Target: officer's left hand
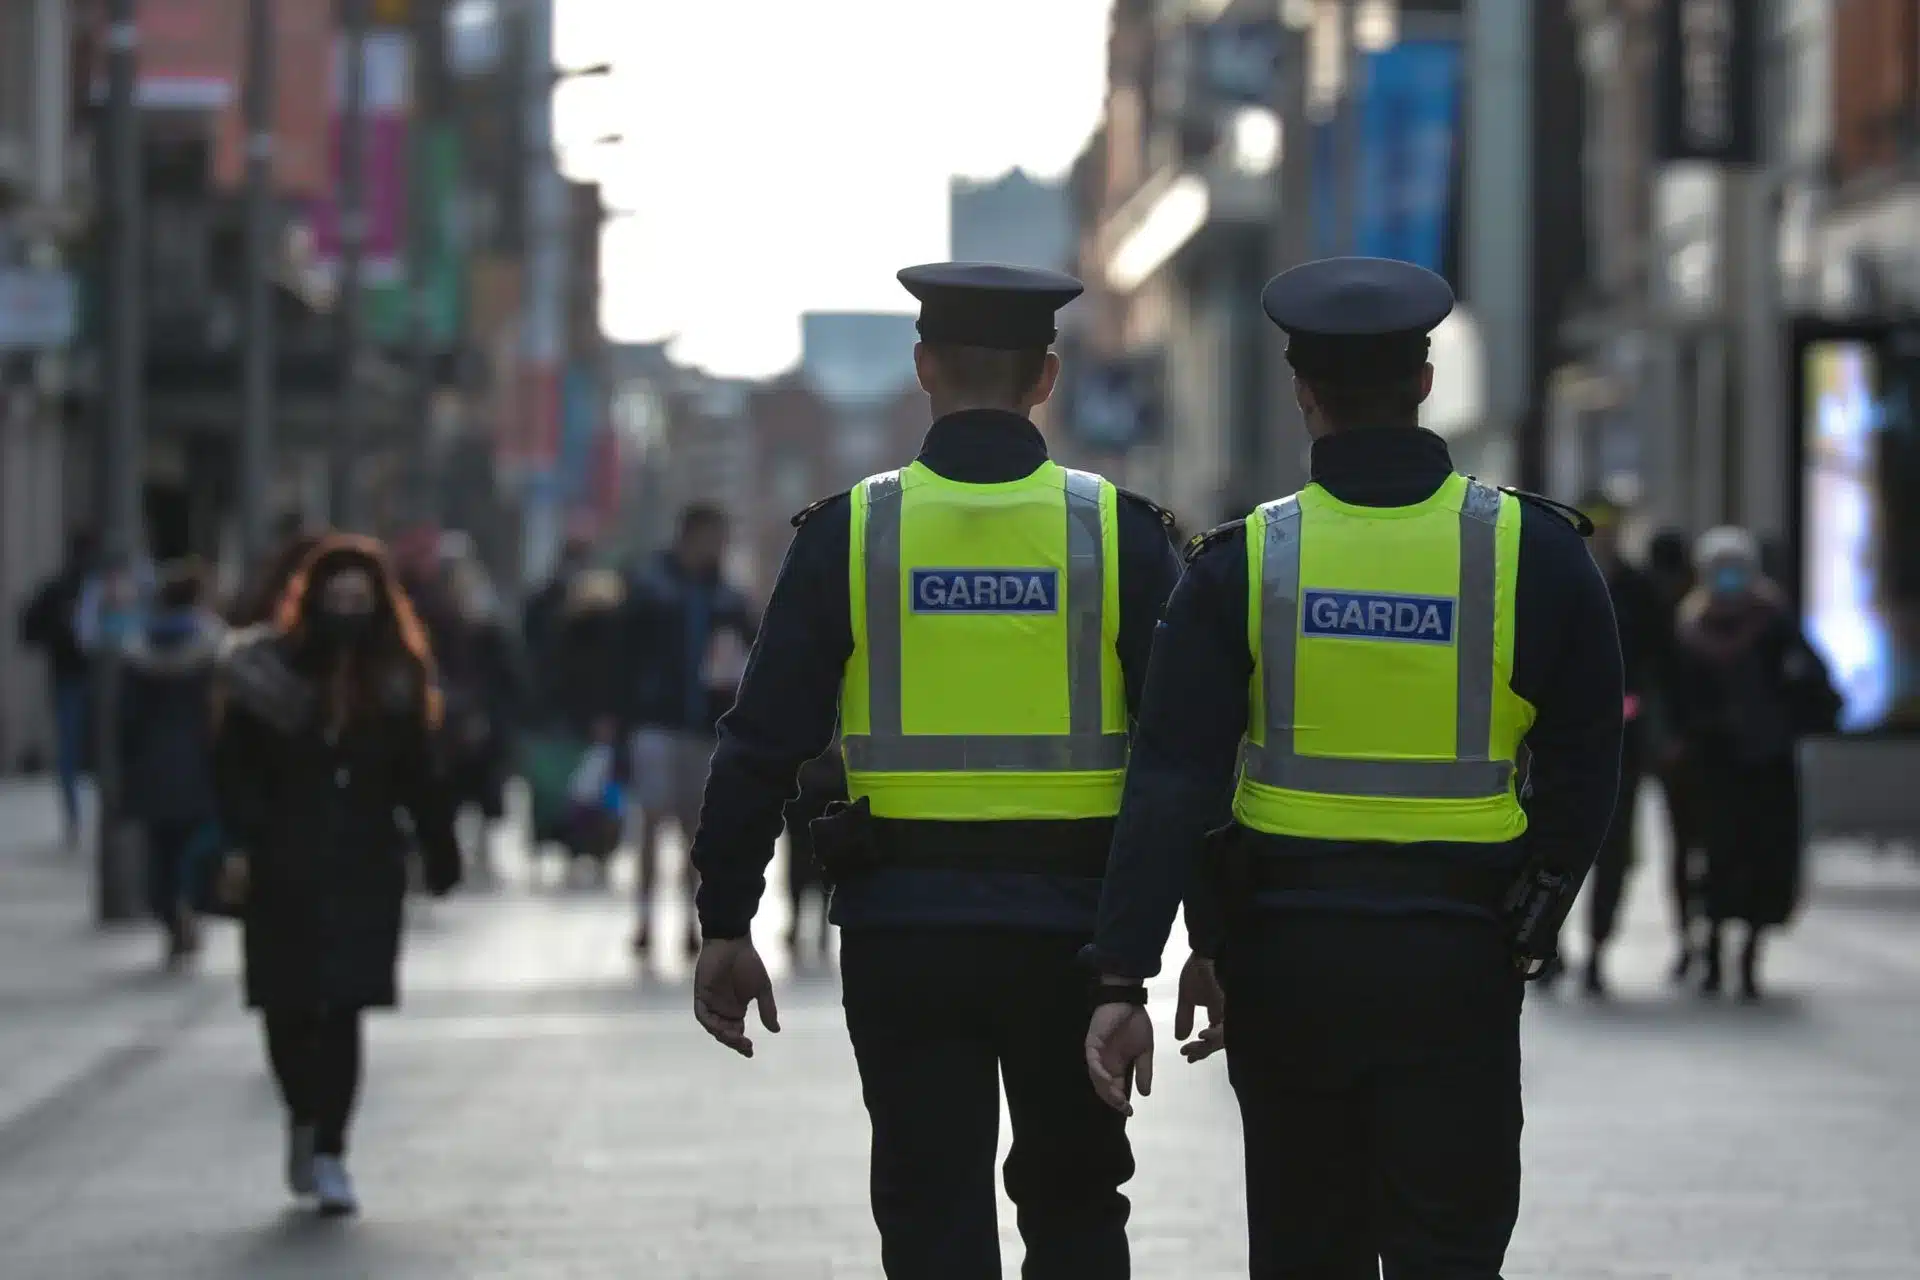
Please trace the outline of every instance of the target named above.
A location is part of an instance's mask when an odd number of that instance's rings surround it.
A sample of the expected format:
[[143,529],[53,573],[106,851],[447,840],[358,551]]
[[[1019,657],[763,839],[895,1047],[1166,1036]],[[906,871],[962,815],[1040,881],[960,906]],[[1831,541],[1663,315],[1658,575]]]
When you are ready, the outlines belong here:
[[1086,1062],[1095,1091],[1104,1103],[1127,1116],[1134,1114],[1130,1099],[1135,1080],[1143,1097],[1151,1094],[1153,1034],[1151,1017],[1143,1007],[1114,1002],[1097,1007],[1091,1019],[1085,1043]]

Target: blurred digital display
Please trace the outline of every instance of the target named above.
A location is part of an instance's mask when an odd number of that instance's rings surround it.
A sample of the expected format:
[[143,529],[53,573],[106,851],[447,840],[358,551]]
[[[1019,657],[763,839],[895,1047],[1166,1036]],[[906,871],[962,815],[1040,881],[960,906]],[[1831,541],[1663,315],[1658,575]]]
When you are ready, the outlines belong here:
[[1887,345],[1859,340],[1814,341],[1803,350],[1805,398],[1802,421],[1805,449],[1802,573],[1803,625],[1827,662],[1844,703],[1840,727],[1851,732],[1920,724],[1920,687],[1915,686],[1916,614],[1920,601],[1915,582],[1916,478],[1913,407],[1920,390],[1920,353],[1907,357]]

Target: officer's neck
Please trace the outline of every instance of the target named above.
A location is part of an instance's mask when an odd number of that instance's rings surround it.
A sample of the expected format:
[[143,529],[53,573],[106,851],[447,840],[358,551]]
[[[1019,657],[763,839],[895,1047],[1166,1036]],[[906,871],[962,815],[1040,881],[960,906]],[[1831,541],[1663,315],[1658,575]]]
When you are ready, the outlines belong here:
[[941,395],[934,395],[929,397],[932,414],[935,421],[961,413],[987,413],[1009,415],[1030,420],[1031,406],[1023,404],[991,401],[968,397],[952,397]]
[[1337,499],[1361,506],[1407,506],[1429,497],[1453,472],[1453,464],[1444,439],[1422,428],[1407,426],[1342,430],[1324,435],[1312,443],[1311,479]]

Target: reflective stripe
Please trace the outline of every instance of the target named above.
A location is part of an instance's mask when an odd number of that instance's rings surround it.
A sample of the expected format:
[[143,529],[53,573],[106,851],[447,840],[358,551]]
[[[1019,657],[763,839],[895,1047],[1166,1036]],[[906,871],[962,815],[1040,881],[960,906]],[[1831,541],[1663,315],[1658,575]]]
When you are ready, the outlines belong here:
[[1460,512],[1459,590],[1457,607],[1457,698],[1456,757],[1462,761],[1486,761],[1490,744],[1494,691],[1496,603],[1496,538],[1501,499],[1499,491],[1470,478]]
[[1333,795],[1422,799],[1479,799],[1506,794],[1514,769],[1513,762],[1489,760],[1494,679],[1496,536],[1501,494],[1490,487],[1470,480],[1461,510],[1456,655],[1457,674],[1456,759],[1448,761],[1388,761],[1300,755],[1294,749],[1294,695],[1296,687],[1301,509],[1293,496],[1265,507],[1267,526],[1263,545],[1261,638],[1266,743],[1245,745],[1246,772],[1251,781],[1275,788]]
[[1070,704],[1070,731],[1076,737],[1099,736],[1102,726],[1102,667],[1105,583],[1104,550],[1100,504],[1102,485],[1100,477],[1083,471],[1065,470],[1066,545],[1068,557],[1067,675]]
[[1100,505],[1103,481],[1095,474],[1064,469],[1067,565],[1066,633],[1070,733],[1063,735],[966,735],[906,734],[903,729],[901,590],[901,541],[902,481],[898,472],[868,480],[864,552],[869,734],[844,737],[846,768],[855,772],[935,773],[946,772],[1100,772],[1124,769],[1127,761],[1128,736],[1103,732],[1103,686],[1105,575],[1104,542]]
[[868,482],[865,539],[865,581],[869,709],[870,728],[877,736],[900,735],[903,715],[900,577],[902,484],[899,472],[878,476]]
[[1125,734],[1095,734],[1089,735],[848,735],[844,740],[846,766],[854,772],[1018,772],[1041,773],[1114,771],[1126,767],[1128,740]]

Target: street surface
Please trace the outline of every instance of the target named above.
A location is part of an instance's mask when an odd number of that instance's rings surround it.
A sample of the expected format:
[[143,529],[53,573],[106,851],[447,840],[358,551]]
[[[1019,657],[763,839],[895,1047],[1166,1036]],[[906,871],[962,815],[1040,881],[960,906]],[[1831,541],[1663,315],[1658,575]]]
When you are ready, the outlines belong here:
[[[626,896],[534,884],[524,858],[506,858],[502,885],[417,911],[404,980],[406,1009],[371,1023],[368,1078],[352,1162],[367,1212],[358,1221],[322,1224],[289,1209],[281,1185],[282,1129],[255,1028],[237,1005],[233,932],[217,926],[197,975],[159,976],[157,940],[143,931],[103,938],[89,928],[85,858],[55,849],[52,795],[26,783],[0,788],[0,1270],[6,1280],[378,1277],[382,1280],[595,1277],[878,1277],[877,1241],[865,1203],[865,1120],[830,969],[782,970],[782,1035],[759,1035],[760,1056],[742,1062],[707,1041],[690,1017],[687,965],[675,954],[641,969],[626,952],[631,924]],[[1758,1008],[1708,1003],[1663,985],[1669,945],[1658,876],[1638,876],[1611,1006],[1594,1007],[1572,991],[1528,1002],[1526,1201],[1507,1276],[1565,1280],[1909,1279],[1920,1274],[1920,873],[1910,861],[1823,850],[1811,911],[1771,959],[1776,997]],[[1161,1086],[1134,1123],[1141,1173],[1132,1185],[1137,1276],[1203,1279],[1244,1275],[1237,1124],[1221,1061],[1188,1068],[1162,1039]],[[771,962],[787,922],[778,890],[756,926]],[[1007,1275],[1017,1275],[1019,1248],[1005,1207]],[[678,940],[681,917],[663,910],[655,936]],[[1170,989],[1155,991],[1163,1038],[1170,1035]]]

